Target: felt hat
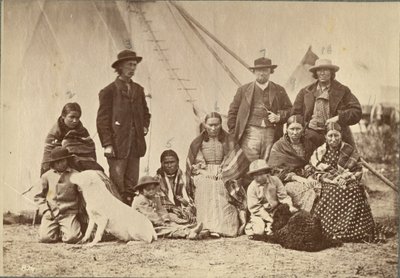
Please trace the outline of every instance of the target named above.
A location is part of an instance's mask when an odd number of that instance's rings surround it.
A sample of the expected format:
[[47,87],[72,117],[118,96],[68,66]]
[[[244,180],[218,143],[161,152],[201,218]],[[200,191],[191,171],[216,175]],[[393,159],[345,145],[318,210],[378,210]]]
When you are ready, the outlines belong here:
[[268,165],[266,161],[262,159],[257,159],[252,162],[249,167],[248,175],[254,175],[255,173],[266,172],[264,173],[271,172],[272,168],[272,167]]
[[136,55],[136,52],[129,50],[124,50],[117,54],[117,60],[111,65],[113,68],[117,68],[118,64],[124,61],[130,60],[134,60],[138,62],[139,63],[142,59],[142,57]]
[[58,146],[53,149],[50,154],[50,158],[44,162],[48,163],[49,162],[60,161],[58,160],[66,159],[72,157],[73,157],[73,155],[69,153],[68,149],[67,149],[63,147]]
[[331,69],[335,72],[337,72],[339,69],[339,67],[333,64],[332,65],[332,61],[328,59],[318,59],[317,61],[316,59],[315,65],[310,68],[309,71],[313,72],[319,69],[324,68]]
[[265,68],[270,68],[274,69],[278,66],[277,65],[273,65],[271,59],[265,58],[266,57],[262,57],[257,59],[254,61],[254,67],[249,67],[249,69],[254,70],[254,69]]
[[151,184],[155,184],[158,185],[159,183],[159,181],[155,178],[151,176],[144,176],[140,178],[137,185],[133,187],[133,190],[136,191],[143,187],[144,186]]

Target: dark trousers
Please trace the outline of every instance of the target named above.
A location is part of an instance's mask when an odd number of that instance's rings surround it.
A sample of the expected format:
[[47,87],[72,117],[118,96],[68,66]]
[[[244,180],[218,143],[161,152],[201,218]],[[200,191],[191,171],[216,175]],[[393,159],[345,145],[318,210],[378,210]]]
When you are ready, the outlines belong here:
[[325,143],[325,132],[324,130],[318,131],[308,128],[306,128],[304,135],[305,136],[305,140],[312,143],[313,144],[309,144],[310,146],[310,150],[305,150],[308,152],[312,154],[314,150],[320,146]]
[[130,153],[126,159],[107,158],[109,166],[110,179],[111,179],[113,183],[117,185],[119,192],[123,199],[126,204],[131,205],[133,194],[132,188],[137,184],[139,176],[140,159],[141,158],[133,155],[132,146],[130,152]]

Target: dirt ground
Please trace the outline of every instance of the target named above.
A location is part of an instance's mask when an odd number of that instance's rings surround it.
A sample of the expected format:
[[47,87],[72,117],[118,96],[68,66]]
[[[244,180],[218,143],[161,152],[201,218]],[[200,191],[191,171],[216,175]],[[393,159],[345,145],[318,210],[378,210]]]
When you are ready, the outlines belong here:
[[[397,277],[398,249],[398,237],[391,238],[384,244],[348,243],[341,247],[329,249],[315,253],[302,252],[283,249],[280,245],[248,240],[247,237],[212,239],[198,241],[163,239],[151,244],[141,243],[128,244],[117,242],[105,242],[92,248],[86,248],[79,245],[55,244],[41,244],[37,242],[37,226],[15,225],[4,225],[3,248],[4,275],[13,276],[46,276],[50,277],[71,276],[146,277],[307,277]],[[365,175],[370,186],[370,203],[377,222],[383,222],[393,227],[398,227],[397,211],[397,198],[393,191],[371,176]]]

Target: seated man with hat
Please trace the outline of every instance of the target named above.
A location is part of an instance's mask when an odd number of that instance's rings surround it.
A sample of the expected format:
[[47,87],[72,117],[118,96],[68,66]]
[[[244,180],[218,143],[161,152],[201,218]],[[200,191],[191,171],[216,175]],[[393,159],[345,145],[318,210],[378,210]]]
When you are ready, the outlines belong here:
[[270,174],[272,169],[263,159],[259,159],[252,162],[249,167],[249,171],[247,174],[254,179],[250,184],[247,190],[247,202],[250,213],[250,220],[245,229],[245,233],[249,236],[250,239],[262,239],[266,235],[272,235],[271,227],[273,220],[273,214],[279,203],[285,204],[284,203],[288,204],[291,212],[298,211],[293,205],[291,199],[288,195],[283,184],[278,177],[272,176]]
[[45,243],[52,243],[60,241],[67,243],[75,243],[81,238],[81,226],[77,218],[80,204],[81,196],[77,185],[70,182],[70,178],[73,173],[77,173],[77,171],[69,167],[68,159],[72,156],[65,147],[55,147],[50,154],[50,159],[44,162],[49,163],[51,169],[41,176],[41,183],[42,185],[41,192],[35,195],[34,199],[39,208],[39,212],[42,217],[41,224],[39,230],[39,241]]
[[135,191],[139,191],[139,195],[134,198],[132,205],[133,209],[135,209],[146,216],[152,223],[154,227],[158,237],[177,238],[198,239],[199,235],[202,230],[203,224],[201,223],[189,225],[182,225],[171,221],[167,211],[163,206],[157,193],[157,186],[159,185],[159,181],[155,178],[150,176],[143,176],[139,181],[137,185],[133,188]]
[[234,137],[234,141],[240,145],[250,162],[259,159],[268,159],[273,143],[283,136],[283,126],[286,122],[291,112],[292,104],[284,88],[268,79],[278,65],[273,65],[270,59],[263,57],[254,60],[254,67],[248,68],[254,72],[256,80],[239,87],[235,96],[229,108],[227,126],[228,124],[229,132]]
[[305,140],[312,142],[311,146],[313,149],[307,151],[311,153],[325,142],[325,127],[327,123],[336,122],[341,126],[342,130],[343,140],[354,147],[355,145],[349,126],[356,124],[361,120],[362,112],[361,106],[356,96],[352,94],[349,88],[338,82],[335,78],[339,67],[333,64],[331,60],[327,59],[318,59],[315,64],[309,70],[317,81],[302,89],[298,94],[295,100],[291,115],[303,115],[306,124],[305,135]]

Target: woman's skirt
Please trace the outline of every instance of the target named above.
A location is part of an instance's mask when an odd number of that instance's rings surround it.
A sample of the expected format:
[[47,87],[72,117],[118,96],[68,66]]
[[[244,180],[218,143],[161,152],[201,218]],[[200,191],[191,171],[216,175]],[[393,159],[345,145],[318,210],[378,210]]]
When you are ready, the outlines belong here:
[[324,235],[329,238],[334,238],[345,241],[366,241],[373,237],[375,225],[369,204],[368,204],[364,189],[361,184],[355,182],[344,189],[334,184],[326,183],[322,183],[321,198],[315,208],[314,214],[320,218]]
[[239,217],[237,208],[228,202],[228,193],[222,181],[223,180],[216,180],[207,176],[199,175],[194,177],[194,182],[196,187],[195,196],[195,202],[197,213],[197,223],[203,222],[203,228],[219,234],[225,236],[233,237],[237,236],[239,225]]

